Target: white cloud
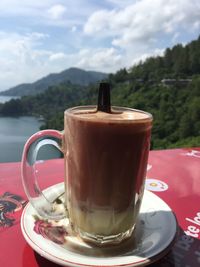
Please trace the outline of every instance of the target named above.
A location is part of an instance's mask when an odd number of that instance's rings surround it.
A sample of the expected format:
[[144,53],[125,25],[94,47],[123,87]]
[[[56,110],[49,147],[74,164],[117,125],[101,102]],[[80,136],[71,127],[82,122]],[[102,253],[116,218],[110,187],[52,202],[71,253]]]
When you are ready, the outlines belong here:
[[104,0],[100,1],[78,0],[69,1],[61,0],[44,0],[40,1],[30,0],[0,0],[0,12],[1,26],[4,31],[0,32],[0,90],[6,89],[17,84],[25,82],[32,82],[49,73],[58,72],[73,66],[94,70],[109,72],[114,72],[123,67],[129,67],[139,61],[153,55],[161,55],[166,48],[173,45],[178,42],[186,42],[197,36],[200,32],[200,1],[198,0],[121,0]]
[[[9,35],[5,32],[0,32],[0,75],[1,85],[0,90],[4,90],[16,85],[20,83],[32,82],[51,72],[63,70],[64,66],[62,64],[66,62],[61,61],[63,60],[64,54],[60,53],[56,53],[50,50],[46,50],[41,48],[41,44],[48,39],[48,35],[41,33],[35,32],[24,35],[14,33],[10,33]],[[51,64],[53,60],[54,64]],[[61,65],[60,60],[62,63]]]
[[57,20],[57,19],[61,19],[65,13],[66,11],[66,7],[62,5],[58,4],[57,5],[53,5],[52,7],[47,10],[49,11],[47,11],[51,18]]
[[[87,22],[84,27],[84,32],[89,35],[96,34],[104,35],[105,37],[106,33],[109,33],[109,35],[113,35],[113,32],[111,32],[111,28],[112,26],[111,21],[111,17],[115,16],[115,11],[99,10],[101,11],[97,11],[90,16]],[[101,31],[104,30],[104,32]]]
[[100,40],[110,40],[111,45],[120,51],[123,51],[123,55],[121,61],[123,65],[128,67],[140,60],[143,60],[152,55],[161,55],[167,46],[171,46],[176,41],[178,42],[184,33],[191,33],[198,32],[198,28],[200,24],[200,2],[197,0],[175,0],[177,1],[171,0],[167,1],[163,0],[144,0],[129,2],[131,1],[124,1],[124,7],[121,0],[109,0],[109,2],[118,4],[116,9],[101,9],[91,14],[84,26],[84,34]]
[[142,62],[144,62],[147,58],[155,56],[163,56],[164,54],[165,49],[157,49],[153,50],[148,53],[144,53],[140,55],[139,56],[134,58],[133,61],[132,61],[130,66],[132,66],[136,64],[141,61]]
[[163,0],[142,0],[136,2],[133,4],[120,9],[106,10],[106,9],[95,12],[89,17],[85,25],[84,30],[85,34],[99,36],[110,36],[113,40],[112,44],[121,47],[126,47],[133,44],[135,42],[141,42],[148,41],[150,38],[155,37],[159,34],[168,34],[176,32],[179,29],[187,29],[193,25],[198,26],[200,21],[200,2],[196,0],[186,1],[188,0],[176,0],[178,1],[171,0],[167,1]]
[[34,27],[36,25],[54,26],[71,28],[74,25],[81,25],[85,19],[89,16],[90,13],[94,11],[96,7],[96,3],[88,0],[77,0],[71,1],[59,0],[43,0],[39,1],[35,0],[0,0],[0,18],[4,18],[7,17],[12,18],[16,18],[20,17],[20,20],[26,18],[26,26]]
[[63,60],[64,58],[64,61],[67,57],[66,54],[60,52],[58,53],[54,53],[49,56],[49,60],[52,61]]
[[111,72],[115,69],[119,69],[122,65],[122,57],[118,51],[117,50],[117,49],[111,47],[111,48],[91,49],[85,49],[80,51],[78,56],[79,60],[76,66],[82,68],[96,70],[98,71]]
[[0,75],[1,85],[0,90],[5,90],[20,83],[33,82],[50,73],[56,73],[73,66],[75,67],[79,67],[90,70],[97,70],[107,72],[111,72],[112,70],[120,67],[122,63],[122,57],[115,48],[101,48],[93,49],[95,48],[82,49],[77,52],[68,53],[62,52],[58,52],[48,49],[43,48],[45,42],[49,42],[49,36],[46,34],[35,32],[23,35],[22,34],[10,33],[9,35],[5,32],[0,32]]

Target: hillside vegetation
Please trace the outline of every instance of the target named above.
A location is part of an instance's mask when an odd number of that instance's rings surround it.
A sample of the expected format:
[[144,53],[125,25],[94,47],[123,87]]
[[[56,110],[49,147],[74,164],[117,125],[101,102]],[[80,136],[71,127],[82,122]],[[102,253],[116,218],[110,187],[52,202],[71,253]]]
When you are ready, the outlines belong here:
[[54,73],[40,79],[33,83],[31,83],[21,84],[7,90],[0,93],[0,95],[11,96],[19,96],[32,95],[36,95],[45,91],[51,86],[55,86],[63,83],[67,84],[71,83],[73,84],[86,86],[90,84],[101,80],[107,77],[108,75],[104,73],[92,71],[86,71],[81,69],[75,68],[70,68],[68,69],[63,71],[59,73]]
[[[133,108],[145,110],[153,114],[154,118],[154,123],[152,137],[152,149],[178,147],[199,146],[200,142],[200,38],[184,46],[179,44],[170,49],[167,49],[163,57],[153,57],[148,59],[144,62],[132,67],[130,70],[124,69],[119,70],[117,73],[109,75],[108,79],[112,87],[111,97],[113,105],[127,106]],[[1,106],[0,111],[2,115],[41,114],[45,119],[45,124],[43,128],[63,129],[63,112],[66,108],[77,105],[96,104],[98,88],[98,84],[94,84],[86,87],[73,85],[69,83],[64,83],[57,86],[49,88],[45,93],[37,95],[33,97],[27,96],[20,99],[13,100]]]

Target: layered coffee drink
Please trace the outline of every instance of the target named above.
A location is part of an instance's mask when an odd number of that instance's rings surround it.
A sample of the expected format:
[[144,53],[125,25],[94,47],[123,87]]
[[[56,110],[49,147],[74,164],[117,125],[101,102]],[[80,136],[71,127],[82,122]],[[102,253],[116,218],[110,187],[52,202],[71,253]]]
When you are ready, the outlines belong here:
[[71,226],[74,231],[85,240],[98,241],[103,243],[112,240],[119,242],[125,237],[129,237],[133,231],[135,226],[136,220],[140,207],[144,189],[144,184],[150,143],[150,139],[152,124],[152,116],[148,113],[142,111],[125,108],[112,107],[111,113],[99,111],[93,106],[86,107],[78,107],[70,109],[65,112],[64,149],[66,168],[66,204],[69,214]]

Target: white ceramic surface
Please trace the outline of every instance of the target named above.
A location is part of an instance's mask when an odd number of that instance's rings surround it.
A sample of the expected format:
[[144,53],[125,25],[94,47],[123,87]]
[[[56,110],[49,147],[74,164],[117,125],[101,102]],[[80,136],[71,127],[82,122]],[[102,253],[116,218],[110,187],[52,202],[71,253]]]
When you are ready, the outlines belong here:
[[[30,246],[38,253],[47,259],[63,266],[73,266],[84,267],[88,266],[99,267],[111,267],[121,266],[126,267],[141,266],[145,266],[159,259],[165,255],[173,244],[177,231],[177,224],[175,216],[168,205],[156,195],[148,191],[145,191],[140,213],[135,231],[134,236],[121,244],[116,246],[101,248],[92,246],[87,244],[75,237],[71,237],[68,233],[68,220],[66,219],[58,222],[41,219],[29,202],[29,204],[24,209],[21,219],[21,227],[24,237]],[[54,199],[60,194],[62,194],[64,189],[63,183],[61,183],[49,188],[44,191],[47,197]]]

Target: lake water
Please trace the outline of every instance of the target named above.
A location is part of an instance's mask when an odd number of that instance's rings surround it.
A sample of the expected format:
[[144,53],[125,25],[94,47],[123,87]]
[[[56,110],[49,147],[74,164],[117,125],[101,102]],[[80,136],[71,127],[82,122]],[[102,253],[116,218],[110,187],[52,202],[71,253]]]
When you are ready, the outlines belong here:
[[[24,145],[28,138],[34,133],[38,131],[42,123],[41,121],[34,117],[22,116],[24,117],[19,117],[15,118],[11,117],[0,117],[0,162],[12,162],[21,161],[22,153]],[[47,159],[60,157],[60,153],[53,150],[53,153],[52,148],[46,148],[41,151],[38,159]]]
[[22,153],[23,147],[25,143],[29,136],[38,131],[41,124],[40,123],[36,118],[32,117],[20,117],[16,118],[8,117],[0,117],[0,162],[19,161],[21,160]]
[[[25,116],[21,117],[0,117],[0,162],[14,162],[21,161],[22,154],[25,143],[31,135],[38,131],[39,131],[40,127],[43,123],[35,117]],[[41,149],[39,153],[38,159],[48,159],[61,157],[60,152],[56,151],[51,147],[46,147]],[[4,103],[12,99],[19,98],[14,96],[0,96],[0,103]]]

